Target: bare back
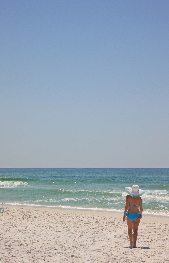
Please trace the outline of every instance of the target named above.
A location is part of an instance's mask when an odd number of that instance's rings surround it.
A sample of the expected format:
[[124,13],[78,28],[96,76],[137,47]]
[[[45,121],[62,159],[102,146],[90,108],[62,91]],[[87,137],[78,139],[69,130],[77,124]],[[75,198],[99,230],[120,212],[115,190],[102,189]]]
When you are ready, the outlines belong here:
[[126,205],[125,210],[129,212],[127,213],[137,213],[142,212],[143,208],[142,210],[142,201],[141,197],[136,197],[132,198],[134,197],[128,195],[126,198]]

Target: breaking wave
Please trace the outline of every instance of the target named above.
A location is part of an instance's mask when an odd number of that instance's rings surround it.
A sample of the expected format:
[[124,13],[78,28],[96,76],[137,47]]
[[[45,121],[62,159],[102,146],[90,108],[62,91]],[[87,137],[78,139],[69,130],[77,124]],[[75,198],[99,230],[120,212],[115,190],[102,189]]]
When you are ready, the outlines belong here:
[[28,183],[27,182],[19,181],[0,181],[0,188],[11,188],[24,187],[28,185]]

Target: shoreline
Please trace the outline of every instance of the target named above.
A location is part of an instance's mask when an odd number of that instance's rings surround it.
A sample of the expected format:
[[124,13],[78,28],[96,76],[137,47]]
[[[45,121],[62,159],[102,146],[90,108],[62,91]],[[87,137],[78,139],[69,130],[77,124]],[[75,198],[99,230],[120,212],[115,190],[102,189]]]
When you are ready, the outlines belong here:
[[29,263],[34,262],[38,263],[45,262],[59,262],[64,263],[68,262],[81,263],[91,262],[104,263],[113,262],[117,263],[130,262],[145,262],[157,263],[162,262],[169,262],[169,255],[166,253],[169,246],[169,217],[164,217],[147,215],[143,216],[139,227],[137,249],[129,249],[129,243],[127,235],[127,223],[122,221],[122,213],[116,212],[110,212],[66,209],[60,208],[4,205],[4,213],[0,215],[0,242],[1,254],[0,256],[1,262],[20,263]]
[[[118,210],[99,208],[86,208],[80,207],[62,206],[43,205],[29,204],[22,204],[3,203],[3,201],[0,205],[0,207],[6,206],[7,208],[8,206],[15,207],[21,207],[38,208],[43,208],[67,210],[81,211],[96,212],[112,214],[112,213],[123,214],[123,210]],[[168,218],[169,220],[169,213],[168,215],[166,214],[151,213],[143,211],[143,216],[156,217],[161,217]]]

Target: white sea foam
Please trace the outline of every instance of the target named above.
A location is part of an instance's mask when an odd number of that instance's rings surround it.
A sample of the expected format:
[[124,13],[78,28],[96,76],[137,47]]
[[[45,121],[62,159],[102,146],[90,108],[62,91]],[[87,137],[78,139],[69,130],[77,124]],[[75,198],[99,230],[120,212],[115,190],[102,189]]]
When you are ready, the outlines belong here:
[[28,185],[28,183],[27,182],[19,181],[0,181],[0,188],[11,188],[24,187]]
[[[114,191],[110,190],[112,191],[108,190],[102,191],[92,190],[78,189],[79,190],[68,189],[64,189],[60,188],[59,191],[63,192],[67,193],[66,192],[74,193],[78,194],[76,193],[84,193],[89,194],[87,193],[92,194],[116,194],[121,195],[121,191],[115,190]],[[125,192],[124,195],[126,195]]]
[[146,191],[144,197],[143,195],[143,200],[152,201],[163,201],[168,202],[169,200],[169,192],[166,190],[155,190],[153,191]]
[[60,200],[63,202],[72,202],[70,201],[77,202],[78,200],[82,200],[78,198],[65,198]]
[[[142,199],[146,201],[146,200],[149,201],[169,201],[169,192],[166,190],[146,190],[143,195],[142,198]],[[123,199],[125,196],[126,198],[126,194],[124,191],[122,194]]]

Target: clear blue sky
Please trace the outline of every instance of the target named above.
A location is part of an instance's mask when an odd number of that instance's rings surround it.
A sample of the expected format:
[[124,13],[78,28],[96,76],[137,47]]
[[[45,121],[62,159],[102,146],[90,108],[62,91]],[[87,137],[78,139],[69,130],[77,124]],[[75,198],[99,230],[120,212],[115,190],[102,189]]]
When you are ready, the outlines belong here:
[[0,2],[0,10],[0,167],[169,167],[169,4],[168,0],[159,1],[155,0],[132,0],[126,1],[102,0],[49,0],[9,0]]

